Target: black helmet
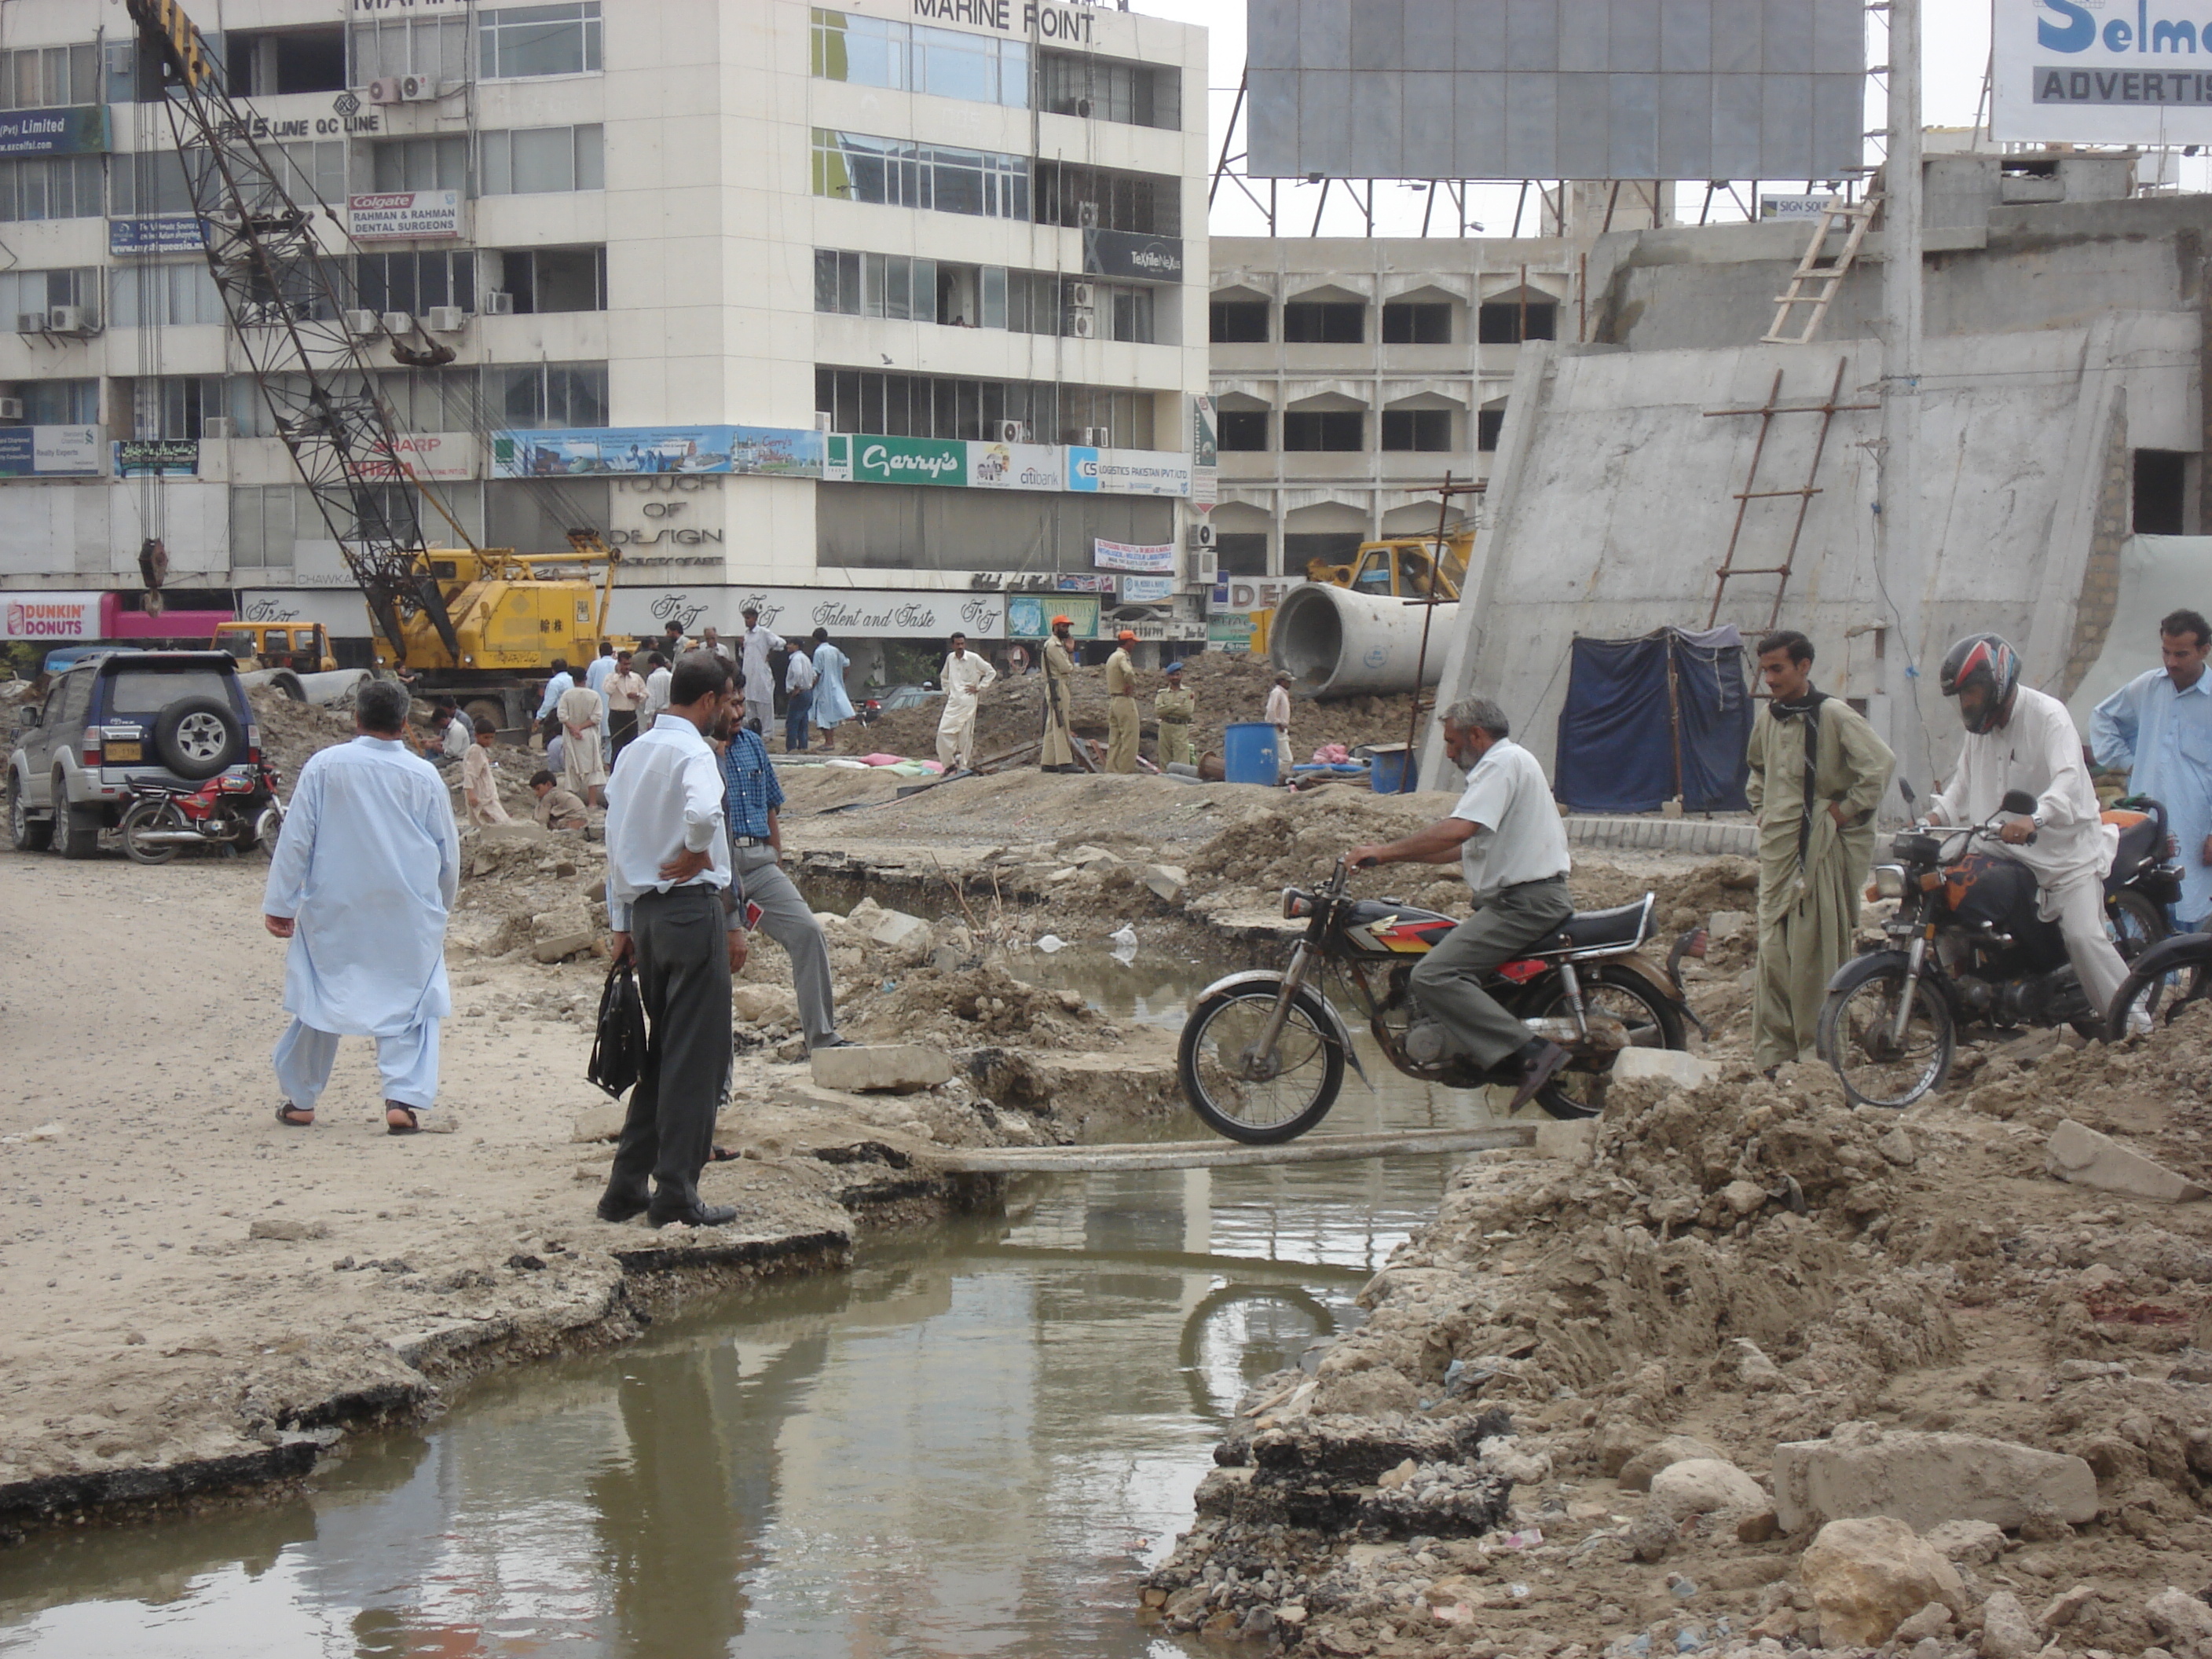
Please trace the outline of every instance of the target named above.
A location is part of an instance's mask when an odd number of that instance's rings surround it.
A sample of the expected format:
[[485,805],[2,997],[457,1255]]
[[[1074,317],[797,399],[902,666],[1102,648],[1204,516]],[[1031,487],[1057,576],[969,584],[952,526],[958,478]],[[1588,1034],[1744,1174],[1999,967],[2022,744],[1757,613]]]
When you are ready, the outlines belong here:
[[1991,730],[2010,704],[2020,678],[2019,657],[2008,642],[1995,634],[1972,635],[1954,644],[1942,665],[1940,680],[1942,693],[1947,697],[1957,697],[1965,687],[1971,684],[1984,686],[1988,693],[1978,713],[1970,717],[1961,714],[1968,732],[1979,734]]

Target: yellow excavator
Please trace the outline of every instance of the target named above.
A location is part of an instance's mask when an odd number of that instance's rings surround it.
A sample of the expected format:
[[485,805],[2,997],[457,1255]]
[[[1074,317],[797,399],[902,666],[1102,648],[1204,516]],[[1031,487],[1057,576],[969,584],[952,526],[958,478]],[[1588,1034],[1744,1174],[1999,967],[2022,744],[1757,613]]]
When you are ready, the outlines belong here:
[[1338,564],[1318,559],[1308,562],[1306,580],[1349,588],[1370,597],[1425,599],[1431,597],[1432,586],[1440,603],[1458,601],[1474,544],[1472,532],[1445,539],[1439,573],[1435,538],[1402,537],[1362,543],[1350,563]]

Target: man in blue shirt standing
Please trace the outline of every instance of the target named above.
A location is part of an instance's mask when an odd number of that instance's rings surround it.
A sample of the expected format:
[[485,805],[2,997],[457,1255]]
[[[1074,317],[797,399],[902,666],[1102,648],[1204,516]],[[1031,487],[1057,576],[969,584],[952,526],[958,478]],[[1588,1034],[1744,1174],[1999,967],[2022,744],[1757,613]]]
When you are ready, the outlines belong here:
[[780,808],[785,798],[762,737],[749,726],[738,724],[732,729],[720,763],[726,791],[725,805],[741,917],[746,907],[759,906],[758,927],[785,949],[790,957],[803,1030],[809,1050],[850,1045],[836,1033],[831,972],[826,938],[808,902],[781,867]]
[[2181,609],[2168,614],[2160,623],[2161,668],[2147,672],[2096,706],[2091,722],[2092,749],[2099,766],[2129,771],[2130,793],[2152,797],[2165,805],[2184,873],[2182,895],[2174,908],[2183,927],[2192,927],[2212,909],[2212,679],[2206,676],[2208,655],[2212,653],[2212,623],[2195,610]]
[[561,733],[561,725],[556,712],[560,698],[576,685],[564,657],[555,657],[552,665],[553,672],[546,684],[544,693],[535,718],[550,753],[550,746]]

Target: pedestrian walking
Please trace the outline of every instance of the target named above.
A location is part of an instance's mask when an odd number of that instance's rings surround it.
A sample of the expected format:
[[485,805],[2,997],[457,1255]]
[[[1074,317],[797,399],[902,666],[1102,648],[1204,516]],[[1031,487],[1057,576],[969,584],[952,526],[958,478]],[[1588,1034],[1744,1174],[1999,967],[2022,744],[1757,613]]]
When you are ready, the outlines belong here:
[[2175,915],[2185,928],[2192,927],[2212,910],[2212,679],[2205,672],[2212,628],[2200,612],[2183,608],[2167,615],[2160,624],[2163,667],[2142,674],[2095,707],[2091,723],[2093,752],[2100,767],[2128,771],[2130,793],[2154,798],[2166,808],[2169,831],[2178,845],[2184,880]]
[[721,1225],[735,1218],[734,1208],[703,1203],[697,1180],[710,1154],[714,1117],[727,1079],[732,1053],[731,975],[746,960],[745,934],[726,901],[731,873],[723,781],[707,737],[731,705],[727,665],[708,653],[680,657],[672,674],[669,708],[625,751],[610,781],[606,836],[611,956],[615,963],[634,963],[651,1035],[597,1215],[616,1224],[643,1212],[652,1224]]
[[564,657],[555,657],[552,665],[552,673],[548,681],[535,720],[544,743],[549,746],[559,734],[561,725],[556,710],[561,697],[574,687],[575,682]]
[[637,736],[639,726],[639,711],[647,696],[647,684],[643,677],[636,672],[632,653],[625,650],[617,653],[615,672],[605,680],[603,690],[607,701],[611,757],[618,757],[623,749]]
[[940,684],[946,696],[936,737],[938,759],[946,772],[966,769],[972,764],[975,723],[980,695],[996,682],[996,670],[979,654],[968,650],[965,633],[956,631],[950,638],[951,649],[940,671]]
[[1291,763],[1290,726],[1291,711],[1291,688],[1294,681],[1288,672],[1278,672],[1265,702],[1262,720],[1275,728],[1278,783],[1289,778]]
[[1757,823],[1759,866],[1753,1064],[1768,1073],[1812,1051],[1828,981],[1852,953],[1861,898],[1872,857],[1875,813],[1893,771],[1894,756],[1864,717],[1843,701],[1816,690],[1811,680],[1815,649],[1803,633],[1781,629],[1757,641],[1758,668],[1771,696],[1757,715],[1748,744],[1747,799]]
[[585,683],[600,699],[599,727],[603,757],[611,757],[611,706],[605,684],[612,677],[618,663],[612,641],[602,640],[598,653],[586,672]]
[[659,714],[669,706],[672,674],[669,659],[656,650],[647,658],[646,694],[638,713],[638,731],[641,734],[653,729]]
[[478,825],[511,822],[511,818],[498,798],[495,771],[489,754],[496,736],[496,728],[489,718],[479,716],[474,721],[473,743],[462,761],[462,775],[465,805],[471,823]]
[[1042,771],[1072,774],[1087,769],[1076,761],[1072,729],[1072,679],[1075,668],[1073,644],[1073,622],[1069,617],[1061,614],[1051,618],[1051,634],[1042,650],[1045,686],[1044,721],[1040,756]]
[[598,694],[586,686],[575,686],[564,694],[556,709],[562,726],[563,747],[562,780],[566,787],[590,805],[602,805],[607,774],[601,752],[599,718],[603,711]]
[[809,1050],[849,1045],[837,1033],[828,940],[811,906],[781,867],[780,810],[785,798],[762,737],[741,725],[732,732],[720,761],[726,791],[725,811],[732,847],[732,859],[740,921],[752,905],[759,908],[758,928],[784,948],[790,957],[802,1029]]
[[769,653],[786,649],[786,641],[759,622],[758,608],[748,605],[742,612],[744,628],[741,637],[738,665],[742,672],[745,722],[754,731],[763,735],[773,726],[775,678],[769,663]]
[[811,701],[811,718],[828,744],[838,726],[856,717],[845,678],[850,659],[830,640],[826,629],[817,627],[811,635],[812,661],[816,677]]
[[1159,763],[1164,769],[1170,764],[1191,764],[1194,759],[1192,730],[1195,708],[1194,694],[1183,685],[1183,665],[1179,662],[1167,665],[1165,687],[1155,695],[1154,706],[1158,732],[1157,750]]
[[459,840],[446,786],[433,768],[404,748],[409,694],[394,681],[371,681],[356,694],[355,739],[312,755],[300,772],[264,885],[264,926],[273,936],[288,940],[283,1005],[293,1018],[274,1048],[281,1123],[310,1126],[343,1035],[374,1038],[389,1134],[416,1133],[438,1094],[439,1022],[451,1012],[443,939],[458,882]]
[[1117,774],[1133,774],[1138,770],[1139,715],[1135,696],[1137,680],[1130,648],[1137,641],[1133,630],[1124,629],[1118,634],[1116,648],[1105,665],[1109,699],[1109,734],[1107,770]]
[[538,804],[533,813],[536,823],[549,830],[579,830],[586,827],[588,820],[586,803],[562,783],[553,772],[541,769],[528,781]]
[[802,647],[793,646],[787,653],[785,678],[786,700],[785,737],[786,752],[805,752],[809,748],[808,730],[817,674],[811,654]]

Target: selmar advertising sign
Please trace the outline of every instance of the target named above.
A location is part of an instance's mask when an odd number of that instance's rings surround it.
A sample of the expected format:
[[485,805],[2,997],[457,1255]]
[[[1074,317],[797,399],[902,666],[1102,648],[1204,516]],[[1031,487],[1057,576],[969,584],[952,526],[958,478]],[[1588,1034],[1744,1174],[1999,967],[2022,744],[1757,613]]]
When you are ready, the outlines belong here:
[[2182,146],[2212,143],[2212,0],[1992,0],[1992,137],[2001,142]]

